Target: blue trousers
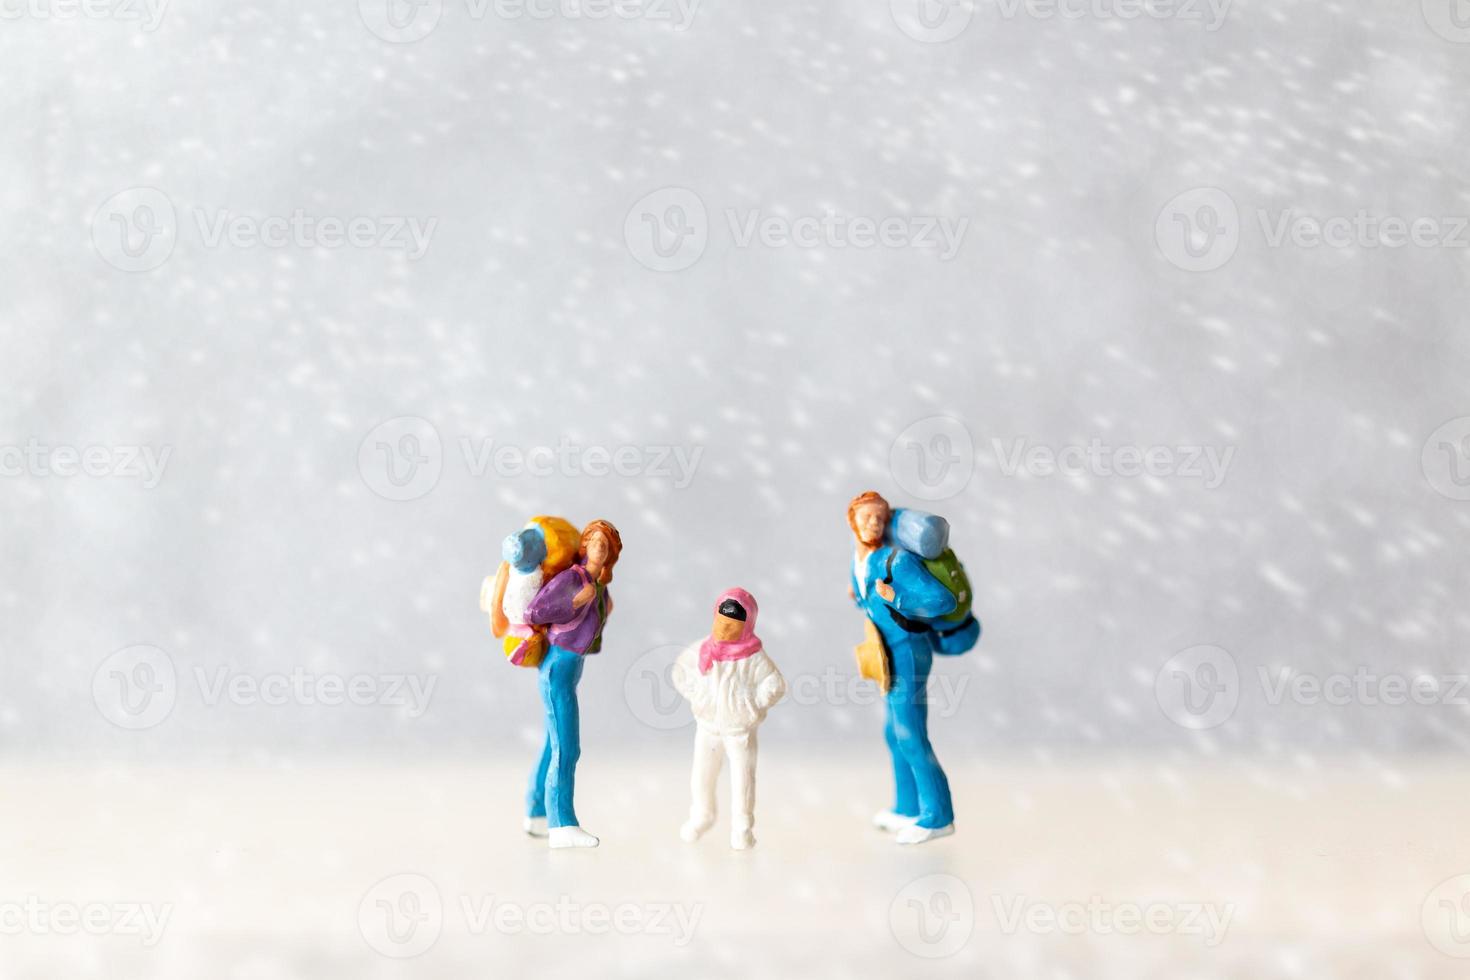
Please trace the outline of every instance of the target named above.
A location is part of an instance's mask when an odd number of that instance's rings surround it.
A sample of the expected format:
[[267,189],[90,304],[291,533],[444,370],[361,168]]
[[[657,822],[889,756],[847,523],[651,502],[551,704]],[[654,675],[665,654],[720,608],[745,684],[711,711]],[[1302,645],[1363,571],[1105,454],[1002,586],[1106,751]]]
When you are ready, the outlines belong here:
[[576,765],[580,755],[579,713],[576,689],[583,672],[583,656],[551,644],[539,668],[539,688],[546,715],[546,740],[538,763],[531,775],[527,796],[528,815],[534,817],[546,816],[549,828],[578,825],[573,802]]
[[894,811],[902,815],[918,817],[918,827],[937,828],[953,823],[954,817],[949,784],[930,742],[927,730],[927,681],[931,670],[933,654],[929,638],[922,634],[905,634],[902,638],[888,642],[893,662],[892,686],[886,697],[885,739],[891,754],[896,792]]

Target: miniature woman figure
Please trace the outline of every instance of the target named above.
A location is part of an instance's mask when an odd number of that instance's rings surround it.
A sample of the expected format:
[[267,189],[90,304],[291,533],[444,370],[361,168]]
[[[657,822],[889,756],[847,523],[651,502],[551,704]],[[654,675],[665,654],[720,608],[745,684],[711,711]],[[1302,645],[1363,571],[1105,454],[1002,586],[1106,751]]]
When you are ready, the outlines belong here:
[[539,666],[539,687],[546,713],[547,738],[539,762],[530,779],[526,831],[540,837],[540,822],[544,819],[551,847],[597,847],[599,839],[580,828],[573,805],[575,770],[580,753],[579,716],[576,688],[583,671],[583,657],[600,651],[602,632],[613,605],[607,588],[622,547],[619,533],[611,523],[597,519],[583,529],[576,563],[545,583],[527,608],[528,623],[548,626],[549,649]]
[[730,757],[732,798],[731,847],[744,850],[756,844],[753,835],[757,746],[756,730],[768,711],[785,694],[785,681],[754,631],[758,609],[754,597],[737,587],[724,593],[717,602],[712,632],[702,642],[685,650],[676,661],[672,678],[678,691],[688,700],[697,723],[691,786],[693,800],[688,820],[680,830],[682,840],[693,843],[714,824],[716,812],[716,783],[725,754]]

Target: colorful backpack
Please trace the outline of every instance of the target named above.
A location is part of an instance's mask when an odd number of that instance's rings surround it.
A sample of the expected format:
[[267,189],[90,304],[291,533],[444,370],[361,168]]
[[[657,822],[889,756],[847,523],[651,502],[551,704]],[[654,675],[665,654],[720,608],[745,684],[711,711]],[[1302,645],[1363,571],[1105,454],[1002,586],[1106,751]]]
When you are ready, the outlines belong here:
[[[958,655],[972,649],[979,639],[981,629],[978,619],[972,614],[973,590],[964,567],[948,544],[949,523],[940,516],[906,508],[898,508],[891,513],[888,531],[889,544],[911,552],[921,559],[927,571],[956,596],[956,607],[950,614],[932,620],[918,621],[933,631],[936,651],[943,655]],[[889,556],[887,576],[891,583],[893,555]]]

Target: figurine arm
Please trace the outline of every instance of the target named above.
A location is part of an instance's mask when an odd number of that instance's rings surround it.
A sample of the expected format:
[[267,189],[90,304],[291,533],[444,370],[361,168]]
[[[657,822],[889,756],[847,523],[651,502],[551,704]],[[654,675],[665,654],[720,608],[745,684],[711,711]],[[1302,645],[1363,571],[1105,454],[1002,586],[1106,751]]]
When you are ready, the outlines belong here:
[[535,625],[562,624],[575,620],[579,612],[573,601],[580,590],[582,583],[575,567],[565,570],[543,585],[529,604],[526,613],[528,623]]
[[948,614],[956,608],[958,600],[953,593],[929,573],[918,558],[906,551],[898,551],[892,565],[892,585],[895,595],[890,604],[900,613],[906,616],[926,618],[937,618]]
[[486,610],[489,614],[492,633],[496,638],[502,638],[506,635],[509,625],[508,620],[504,612],[503,602],[509,574],[509,565],[505,562],[500,562],[488,599],[488,606]]
[[786,683],[783,676],[769,656],[764,656],[765,664],[768,668],[768,672],[762,677],[757,686],[755,701],[761,711],[765,711],[776,704],[786,695]]

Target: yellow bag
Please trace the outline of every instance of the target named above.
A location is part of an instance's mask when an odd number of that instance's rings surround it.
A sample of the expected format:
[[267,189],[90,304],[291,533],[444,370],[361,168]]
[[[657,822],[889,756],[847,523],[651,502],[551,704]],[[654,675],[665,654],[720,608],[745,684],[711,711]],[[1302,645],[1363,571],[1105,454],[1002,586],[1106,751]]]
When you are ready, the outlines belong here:
[[545,632],[536,629],[530,636],[507,635],[504,639],[504,651],[508,660],[516,666],[537,668],[547,652],[548,644]]
[[854,648],[860,676],[861,678],[874,681],[885,695],[891,687],[891,675],[890,654],[882,637],[877,628],[870,619],[865,619],[865,640]]

